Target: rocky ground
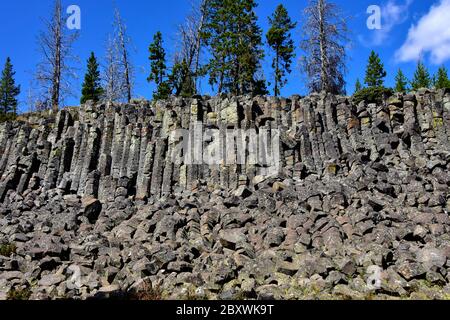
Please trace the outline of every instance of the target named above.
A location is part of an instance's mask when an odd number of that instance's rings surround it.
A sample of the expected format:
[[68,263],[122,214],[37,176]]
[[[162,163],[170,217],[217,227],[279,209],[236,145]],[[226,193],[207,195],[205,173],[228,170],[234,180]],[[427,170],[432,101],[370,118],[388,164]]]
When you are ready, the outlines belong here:
[[[135,289],[143,290],[149,282],[159,296],[170,299],[183,298],[235,299],[239,298],[280,299],[339,298],[357,299],[380,298],[450,298],[450,217],[442,207],[446,205],[444,192],[435,189],[441,183],[450,181],[446,174],[433,181],[421,181],[418,176],[391,176],[375,164],[367,167],[364,177],[367,185],[359,185],[350,178],[343,182],[321,181],[316,177],[300,182],[290,180],[264,181],[258,185],[259,190],[252,192],[244,187],[233,193],[219,191],[167,197],[153,204],[139,205],[117,190],[114,202],[100,204],[96,199],[85,199],[55,191],[42,196],[30,192],[17,204],[5,203],[0,212],[1,242],[16,245],[14,253],[0,258],[0,285],[2,298],[7,298],[15,290],[19,292],[29,290],[29,299],[97,297],[123,293]],[[382,268],[379,288],[369,288],[368,283],[376,274],[372,266]],[[392,184],[392,192],[399,191],[395,199],[382,188],[388,181]],[[375,181],[384,175],[384,181]]]
[[[11,297],[14,290],[28,294],[30,299],[84,298],[118,294],[137,289],[143,291],[149,283],[158,296],[170,299],[187,297],[192,298],[227,299],[236,298],[283,299],[336,298],[362,299],[371,298],[450,298],[450,220],[446,198],[450,176],[443,172],[428,182],[419,176],[389,173],[384,166],[374,163],[367,166],[365,171],[341,181],[321,180],[314,175],[303,181],[272,179],[259,183],[253,192],[245,187],[233,192],[220,191],[173,195],[151,204],[138,204],[117,189],[114,202],[101,204],[95,199],[63,194],[57,190],[41,195],[32,192],[14,197],[14,203],[4,202],[0,212],[0,243],[14,245],[13,251],[0,257],[0,298]],[[369,287],[370,281],[380,279],[378,288]],[[379,267],[381,274],[378,279],[373,265]]]
[[[141,199],[137,196],[132,177],[121,177],[101,200],[93,194],[81,194],[71,191],[63,183],[51,189],[38,178],[41,171],[36,170],[22,190],[12,186],[9,179],[0,206],[0,299],[80,299],[113,297],[145,299],[450,299],[450,148],[438,143],[430,128],[407,135],[406,130],[394,132],[390,128],[390,137],[385,144],[378,145],[376,156],[363,148],[353,153],[341,152],[338,159],[326,164],[323,171],[308,166],[308,162],[296,164],[297,177],[286,169],[276,177],[254,176],[249,183],[233,188],[218,187],[211,191],[208,179],[198,179],[195,190],[175,189],[168,194]],[[424,152],[414,152],[418,136],[423,138]],[[445,113],[438,123],[449,134]]]

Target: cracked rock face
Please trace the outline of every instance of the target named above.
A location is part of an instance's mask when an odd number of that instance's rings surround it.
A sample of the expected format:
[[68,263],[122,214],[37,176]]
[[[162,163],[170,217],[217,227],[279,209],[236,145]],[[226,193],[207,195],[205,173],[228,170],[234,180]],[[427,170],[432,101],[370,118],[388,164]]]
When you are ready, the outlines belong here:
[[[382,105],[354,105],[349,98],[329,95],[295,96],[289,99],[234,97],[179,99],[129,105],[85,105],[79,108],[62,110],[53,117],[24,116],[26,121],[0,124],[0,299],[19,297],[42,299],[108,297],[128,295],[132,292],[147,291],[147,297],[233,299],[374,298],[449,298],[450,291],[450,92],[423,90],[412,94],[393,96]],[[266,145],[260,135],[267,130],[278,130],[280,144],[275,157],[280,163],[276,170],[263,159],[256,159],[248,146],[253,136],[262,149]],[[196,148],[179,149],[199,133],[203,136],[201,150],[225,157],[216,164],[206,163]],[[231,163],[226,159],[239,158],[235,151],[246,145],[241,163]],[[243,138],[238,134],[227,140],[227,134],[243,131],[257,134]],[[233,147],[225,150],[221,138]]]

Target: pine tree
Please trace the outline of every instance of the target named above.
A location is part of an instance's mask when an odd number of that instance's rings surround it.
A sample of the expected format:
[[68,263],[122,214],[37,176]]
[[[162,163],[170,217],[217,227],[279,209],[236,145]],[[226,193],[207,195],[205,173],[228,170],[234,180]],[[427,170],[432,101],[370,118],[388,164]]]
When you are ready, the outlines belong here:
[[430,88],[431,84],[431,78],[429,73],[427,69],[424,64],[420,61],[419,61],[417,65],[417,68],[415,72],[413,81],[411,83],[412,89],[416,91],[421,88]]
[[355,93],[361,91],[363,88],[359,78],[357,78],[355,86]]
[[438,69],[437,77],[435,85],[436,89],[450,88],[450,81],[448,77],[448,73],[446,68],[443,66]]
[[99,69],[99,65],[95,56],[94,52],[91,52],[90,58],[88,59],[87,68],[87,72],[85,76],[84,82],[82,86],[82,96],[80,102],[81,104],[85,104],[88,100],[92,100],[95,103],[99,101],[104,92],[104,90],[101,85],[101,81]]
[[295,57],[294,49],[294,44],[290,32],[295,28],[297,24],[291,20],[285,7],[281,3],[270,18],[269,16],[269,22],[271,26],[266,36],[267,42],[275,54],[272,65],[275,74],[274,79],[274,95],[276,96],[280,95],[280,89],[286,84],[287,80],[285,79],[286,73],[291,73],[291,67],[292,61]]
[[170,85],[174,90],[176,96],[188,97],[192,97],[195,93],[196,89],[195,88],[195,81],[188,64],[184,58],[181,62],[176,61],[172,69],[172,73],[169,77],[169,81]]
[[254,93],[257,87],[257,81],[256,76],[261,69],[260,61],[264,57],[264,53],[262,49],[262,32],[257,23],[257,18],[254,10],[257,6],[255,0],[209,0],[204,27],[202,31],[202,37],[209,47],[211,54],[211,58],[208,65],[209,76],[211,85],[217,85],[219,94],[225,91],[238,95],[250,93]]
[[20,86],[16,86],[14,78],[15,72],[11,63],[11,59],[8,57],[6,61],[5,66],[2,72],[2,76],[0,82],[0,113],[7,114],[9,113],[16,114],[17,110],[18,102],[16,97],[20,94]]
[[387,74],[382,63],[380,58],[378,54],[373,51],[372,51],[369,58],[368,65],[366,70],[365,83],[366,83],[368,87],[383,87],[384,83],[384,78],[385,78]]
[[163,40],[161,32],[158,31],[154,36],[153,41],[149,48],[150,55],[149,59],[151,63],[151,72],[147,80],[155,83],[157,87],[156,91],[154,91],[153,96],[154,100],[162,99],[166,99],[171,93],[170,86],[166,79],[167,68],[166,65],[166,55],[165,51],[163,47]]
[[159,84],[156,90],[153,95],[153,99],[156,100],[163,100],[168,98],[172,93],[172,88],[171,84],[168,80],[164,80],[163,82]]
[[266,80],[264,79],[258,79],[254,81],[254,87],[253,92],[252,92],[254,96],[265,96],[270,94],[269,89],[268,91]]
[[401,69],[399,69],[395,79],[396,80],[395,91],[401,93],[408,91],[407,84],[408,86],[408,80],[404,74],[403,73]]

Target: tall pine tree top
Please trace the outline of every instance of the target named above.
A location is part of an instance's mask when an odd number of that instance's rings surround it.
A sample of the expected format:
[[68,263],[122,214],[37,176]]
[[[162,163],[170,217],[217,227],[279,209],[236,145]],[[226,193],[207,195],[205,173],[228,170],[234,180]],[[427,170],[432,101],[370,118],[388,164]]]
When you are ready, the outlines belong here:
[[2,76],[0,82],[0,112],[5,114],[10,113],[16,114],[17,110],[18,102],[16,97],[20,94],[20,86],[16,86],[14,78],[15,72],[11,63],[11,59],[8,57],[6,61],[5,66],[2,72]]
[[[269,45],[275,48],[285,46],[291,43],[290,39],[291,37],[290,31],[296,27],[297,23],[293,22],[289,16],[286,8],[281,4],[276,8],[276,9],[272,16],[269,18],[270,28],[267,34],[267,39]],[[285,43],[288,41],[290,43]],[[292,50],[288,50],[289,52]]]
[[166,56],[165,50],[163,46],[163,40],[162,33],[158,31],[154,36],[152,42],[149,47],[149,52],[150,54],[149,58],[151,66],[151,72],[147,80],[156,84],[156,89],[153,93],[153,99],[158,100],[165,99],[172,93],[172,89],[170,79],[166,79],[167,75]]
[[99,65],[95,56],[94,52],[92,52],[88,60],[87,68],[87,72],[85,76],[84,82],[82,86],[82,96],[80,101],[82,105],[83,104],[90,100],[91,100],[95,103],[99,101],[104,91],[101,85],[101,81],[99,69]]
[[448,73],[446,68],[443,66],[438,69],[437,77],[435,85],[437,89],[450,88],[450,81],[448,77]]
[[413,90],[417,90],[421,88],[430,88],[431,84],[431,78],[429,73],[425,65],[420,61],[419,61],[415,72],[413,81],[411,82],[412,88]]
[[150,54],[149,59],[151,63],[151,72],[148,78],[148,82],[153,81],[158,85],[164,82],[164,78],[166,75],[166,55],[165,51],[163,47],[163,42],[162,33],[158,31],[154,36],[153,41],[149,47],[149,52]]
[[257,22],[257,18],[254,10],[258,4],[253,0],[210,0],[208,3],[208,10],[204,27],[202,33],[202,37],[211,50],[211,58],[208,65],[209,76],[211,85],[218,85],[218,93],[226,91],[238,95],[256,91],[258,81],[257,76],[258,72],[261,68],[260,60],[264,57],[264,53],[262,49],[262,31]]
[[401,69],[399,69],[395,79],[396,80],[395,91],[401,93],[408,91],[407,84],[408,86],[408,80],[404,74],[403,73]]
[[295,56],[294,49],[294,43],[290,32],[295,28],[297,24],[291,20],[285,7],[281,3],[276,9],[273,15],[269,18],[270,28],[266,36],[268,44],[271,47],[275,54],[272,65],[275,73],[275,78],[274,93],[277,97],[280,93],[280,88],[286,84],[286,80],[284,78],[286,74],[291,72],[291,67],[292,61]]
[[370,55],[366,72],[365,81],[365,82],[368,86],[369,87],[382,87],[384,84],[384,78],[385,78],[387,74],[382,63],[380,58],[378,54],[373,51],[372,51]]

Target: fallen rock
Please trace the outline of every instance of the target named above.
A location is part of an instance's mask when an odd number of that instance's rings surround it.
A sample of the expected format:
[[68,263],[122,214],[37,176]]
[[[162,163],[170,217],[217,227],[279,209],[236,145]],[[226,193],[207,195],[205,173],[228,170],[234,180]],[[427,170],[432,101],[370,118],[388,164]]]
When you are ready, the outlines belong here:
[[221,230],[219,234],[220,244],[221,242],[222,246],[228,249],[232,250],[236,250],[239,244],[243,244],[247,242],[247,238],[243,232],[242,233],[242,229],[230,229],[226,230]]
[[102,208],[102,206],[99,200],[95,198],[91,197],[86,197],[82,199],[82,212],[83,216],[87,217],[90,223],[94,224],[97,220],[101,212]]

